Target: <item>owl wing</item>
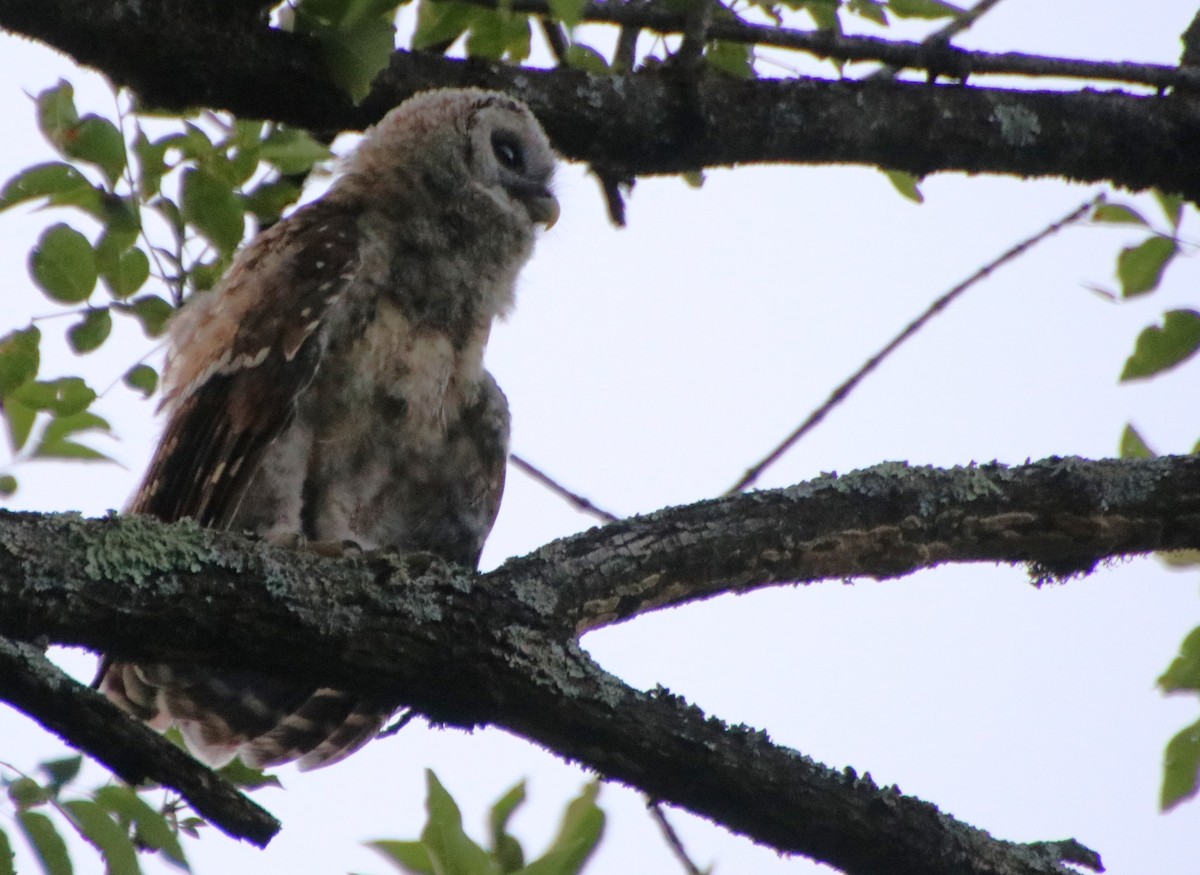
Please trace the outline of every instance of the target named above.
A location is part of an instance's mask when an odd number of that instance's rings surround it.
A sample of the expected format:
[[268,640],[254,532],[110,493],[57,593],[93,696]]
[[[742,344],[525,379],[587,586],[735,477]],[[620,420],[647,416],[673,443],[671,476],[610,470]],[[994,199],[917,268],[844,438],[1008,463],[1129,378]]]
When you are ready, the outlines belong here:
[[[228,527],[269,445],[291,422],[298,398],[315,374],[323,354],[319,329],[357,270],[359,244],[356,219],[348,210],[328,201],[318,201],[265,232],[240,254],[220,288],[187,304],[172,324],[172,348],[166,371],[163,407],[169,413],[163,436],[129,511],[172,522],[187,517],[207,527]],[[193,748],[208,761],[218,764],[233,755],[248,741],[276,729],[290,713],[314,735],[292,758],[332,736],[344,746],[324,755],[329,760],[368,740],[387,715],[344,694],[301,688],[252,673],[220,672],[196,666],[122,663],[103,657],[95,683],[120,706],[161,729],[178,721]]]
[[172,329],[172,353],[167,366],[164,407],[170,414],[162,438],[144,480],[128,510],[170,521],[189,517],[205,527],[227,528],[269,444],[284,430],[294,415],[297,398],[314,376],[323,352],[317,330],[348,284],[358,264],[359,240],[355,217],[326,200],[308,206],[259,236],[238,258],[220,289],[184,307]]

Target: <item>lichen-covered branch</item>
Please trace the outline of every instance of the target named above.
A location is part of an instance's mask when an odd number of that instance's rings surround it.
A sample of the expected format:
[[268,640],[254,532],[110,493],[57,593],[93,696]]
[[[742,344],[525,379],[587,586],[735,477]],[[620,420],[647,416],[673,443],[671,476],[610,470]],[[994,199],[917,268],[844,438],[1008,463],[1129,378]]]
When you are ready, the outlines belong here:
[[246,839],[259,846],[265,846],[281,827],[277,820],[191,756],[140,722],[134,721],[98,693],[69,677],[33,645],[0,636],[0,698],[37,720],[46,729],[78,749],[86,752],[128,783],[136,786],[149,781],[173,788],[210,823],[232,837]]
[[[1188,89],[1163,97],[1122,93],[1029,91],[903,82],[858,82],[815,79],[741,80],[706,69],[663,68],[602,77],[567,68],[543,70],[399,51],[362,105],[356,106],[332,83],[313,40],[271,28],[253,3],[241,16],[188,0],[146,0],[140,3],[99,3],[92,0],[0,0],[0,26],[44,41],[130,87],[148,103],[170,109],[205,106],[252,118],[274,119],[325,132],[364,128],[413,92],[435,87],[480,86],[508,91],[531,105],[564,156],[604,169],[613,179],[753,162],[858,163],[922,175],[942,171],[1064,177],[1078,181],[1111,182],[1134,190],[1155,187],[1200,201],[1200,165],[1189,159],[1200,136],[1200,109]],[[993,63],[975,55],[930,55],[931,50],[872,46],[878,60],[905,65],[945,65],[960,74]],[[1174,72],[1169,81],[1190,84],[1194,71]],[[595,4],[616,10],[625,4]]]
[[127,516],[85,521],[79,517],[0,513],[0,635],[86,646],[132,659],[201,661],[274,671],[390,697],[442,723],[505,727],[566,757],[783,851],[803,854],[853,872],[1049,873],[1064,860],[1099,865],[1096,856],[1074,844],[1017,845],[996,841],[921,802],[821,766],[745,727],[727,727],[665,691],[649,694],[632,689],[594,664],[575,640],[576,629],[627,618],[654,607],[785,581],[866,575],[888,578],[947,561],[1030,562],[1048,577],[1086,570],[1105,557],[1162,549],[1200,548],[1200,458],[1166,458],[1134,461],[1053,460],[1016,468],[988,466],[941,471],[894,464],[785,489],[741,495],[626,520],[553,544],[480,577],[421,556],[336,561],[271,547],[229,534]]
[[1050,459],[1018,467],[989,464],[947,470],[890,463],[838,477],[830,476],[788,488],[727,497],[635,517],[550,544],[485,576],[487,583],[503,588],[537,578],[554,594],[556,614],[564,625],[583,630],[626,620],[653,609],[773,584],[859,577],[894,578],[949,562],[1003,562],[1026,565],[1041,579],[1088,571],[1105,558],[1200,546],[1200,458],[1188,456],[1141,460]]

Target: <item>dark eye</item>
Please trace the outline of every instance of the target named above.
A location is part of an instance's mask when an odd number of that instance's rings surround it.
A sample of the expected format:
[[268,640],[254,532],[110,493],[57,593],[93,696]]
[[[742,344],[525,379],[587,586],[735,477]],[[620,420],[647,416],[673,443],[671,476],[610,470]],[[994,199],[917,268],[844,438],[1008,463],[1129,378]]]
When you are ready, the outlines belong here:
[[524,157],[520,146],[513,138],[500,134],[492,134],[492,146],[494,154],[501,165],[507,169],[521,173],[524,169]]

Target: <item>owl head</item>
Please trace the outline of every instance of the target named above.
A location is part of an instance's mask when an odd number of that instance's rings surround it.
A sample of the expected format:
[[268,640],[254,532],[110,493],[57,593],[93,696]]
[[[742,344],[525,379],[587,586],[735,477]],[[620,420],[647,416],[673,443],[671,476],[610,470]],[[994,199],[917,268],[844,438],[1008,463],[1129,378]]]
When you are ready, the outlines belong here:
[[390,111],[366,135],[349,162],[341,184],[354,187],[358,193],[382,202],[401,193],[407,201],[418,191],[443,202],[469,197],[483,198],[503,216],[522,223],[552,226],[559,216],[559,206],[550,189],[557,159],[540,125],[525,104],[502,93],[477,89],[441,89],[418,93]]

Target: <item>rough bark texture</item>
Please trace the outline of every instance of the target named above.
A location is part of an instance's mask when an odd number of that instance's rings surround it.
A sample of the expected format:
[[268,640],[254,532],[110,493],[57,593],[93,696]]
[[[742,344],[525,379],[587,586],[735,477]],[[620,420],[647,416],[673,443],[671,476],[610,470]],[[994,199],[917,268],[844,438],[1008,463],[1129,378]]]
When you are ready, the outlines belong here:
[[[941,471],[886,465],[838,478],[662,511],[565,539],[480,577],[419,557],[378,557],[356,564],[297,554],[186,524],[168,527],[147,519],[0,514],[0,635],[80,645],[138,659],[206,661],[311,675],[315,680],[387,695],[437,721],[464,726],[490,724],[509,729],[559,754],[785,852],[801,853],[855,873],[1053,873],[1062,859],[1095,865],[1099,858],[1073,843],[1027,846],[997,841],[921,802],[847,773],[834,772],[744,726],[728,727],[664,690],[643,694],[604,672],[579,648],[574,629],[623,620],[657,607],[787,581],[858,576],[891,577],[947,561],[1033,562],[1038,577],[1081,573],[1105,557],[1162,549],[1200,548],[1200,458],[1166,458],[1142,461],[1051,460],[1017,468],[990,466]],[[146,765],[145,773],[174,787],[187,778],[188,764]]]
[[[1116,91],[1050,92],[882,81],[742,80],[697,68],[662,68],[619,76],[597,76],[570,69],[540,70],[398,51],[366,101],[358,108],[332,83],[313,40],[271,28],[260,14],[261,3],[247,5],[235,16],[226,4],[155,0],[133,3],[99,3],[94,0],[0,0],[0,27],[44,41],[131,88],[150,104],[173,109],[203,106],[292,123],[323,132],[363,128],[410,94],[432,87],[474,85],[507,91],[531,104],[559,151],[616,177],[675,172],[750,162],[860,163],[922,175],[942,170],[1061,177],[1084,182],[1108,181],[1134,190],[1155,186],[1200,202],[1200,165],[1189,158],[1200,135],[1200,98],[1184,89],[1166,96],[1142,96]],[[971,58],[957,52],[950,61],[931,56],[929,66],[949,65],[960,74],[973,68]],[[913,48],[900,60],[918,58]]]

